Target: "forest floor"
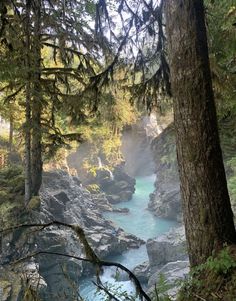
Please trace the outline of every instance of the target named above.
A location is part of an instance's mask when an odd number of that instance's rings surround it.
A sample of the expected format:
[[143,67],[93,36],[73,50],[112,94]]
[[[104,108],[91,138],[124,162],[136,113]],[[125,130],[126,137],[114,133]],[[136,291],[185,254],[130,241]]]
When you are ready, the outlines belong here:
[[215,258],[211,257],[206,263],[198,267],[193,271],[193,275],[191,279],[187,281],[181,290],[178,300],[179,301],[236,301],[236,245],[232,245],[225,248]]

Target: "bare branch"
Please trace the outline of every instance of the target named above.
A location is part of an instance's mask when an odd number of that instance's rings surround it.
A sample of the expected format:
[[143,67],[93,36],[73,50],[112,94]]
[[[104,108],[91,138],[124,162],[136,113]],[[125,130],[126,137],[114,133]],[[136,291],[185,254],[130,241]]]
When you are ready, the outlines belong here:
[[129,277],[133,282],[138,293],[142,301],[144,297],[145,301],[152,301],[143,289],[137,277],[126,267],[119,263],[112,262],[101,260],[98,257],[92,249],[87,240],[85,236],[84,230],[78,225],[73,225],[65,223],[58,221],[52,221],[44,224],[42,223],[23,224],[14,226],[6,229],[1,230],[0,233],[6,233],[21,228],[27,228],[38,227],[42,230],[48,227],[56,225],[57,226],[63,226],[71,229],[75,232],[79,239],[85,250],[86,258],[76,256],[57,252],[41,251],[35,252],[28,255],[13,262],[15,264],[35,256],[43,255],[53,255],[62,256],[75,259],[77,260],[89,262],[95,265],[100,268],[105,266],[109,267],[113,266],[119,268],[127,273]]
[[99,290],[103,291],[108,295],[111,300],[120,301],[120,300],[113,295],[103,284],[97,283],[93,281],[93,283]]

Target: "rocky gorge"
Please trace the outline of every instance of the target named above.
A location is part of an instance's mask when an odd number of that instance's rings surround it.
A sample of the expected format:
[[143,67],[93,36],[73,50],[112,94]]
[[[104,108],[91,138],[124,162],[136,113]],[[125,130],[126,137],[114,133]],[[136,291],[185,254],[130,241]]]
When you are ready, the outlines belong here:
[[[33,198],[28,207],[27,212],[17,219],[17,223],[46,223],[55,220],[68,224],[79,224],[84,230],[88,241],[98,256],[102,258],[121,254],[125,251],[140,247],[146,242],[134,235],[126,233],[123,229],[104,217],[104,212],[113,212],[129,216],[129,209],[118,206],[119,202],[132,199],[135,189],[135,173],[148,175],[156,172],[155,191],[150,196],[149,209],[157,215],[169,220],[181,222],[181,213],[178,187],[176,162],[165,158],[165,151],[173,148],[174,141],[168,137],[168,128],[156,138],[147,135],[147,130],[137,125],[134,130],[124,136],[126,140],[133,135],[133,142],[123,150],[124,154],[131,154],[133,145],[136,145],[136,150],[131,159],[138,164],[131,172],[125,163],[117,166],[111,171],[101,167],[97,169],[96,175],[88,184],[97,184],[101,190],[92,193],[81,184],[81,179],[62,170],[52,170],[44,173],[43,184],[40,194],[40,198]],[[57,298],[61,300],[75,300],[81,277],[94,273],[92,265],[74,259],[46,254],[30,258],[22,262],[18,262],[19,259],[35,252],[42,251],[75,255],[83,257],[84,251],[76,236],[71,230],[64,227],[52,226],[39,231],[27,229],[20,229],[3,236],[1,240],[2,252],[0,257],[3,268],[0,274],[0,293],[4,301],[20,300],[27,282],[27,287],[37,291],[43,301],[48,301]],[[188,270],[188,265],[183,226],[155,238],[148,239],[146,243],[147,259],[145,263],[141,263],[133,269],[135,273],[151,292],[160,277],[160,275],[164,275],[173,287],[169,294],[176,295],[175,280],[184,278]],[[12,269],[5,268],[10,262],[17,262]],[[144,164],[148,157],[150,161],[148,167]],[[137,163],[141,152],[143,158]],[[18,279],[13,286],[12,279]],[[126,157],[126,162],[130,163],[130,159]],[[154,160],[150,160],[153,152]]]
[[[72,300],[73,294],[77,294],[77,290],[72,288],[78,286],[79,277],[90,272],[92,267],[79,261],[56,256],[44,255],[38,256],[32,260],[29,258],[22,264],[18,263],[7,274],[5,267],[9,262],[14,262],[35,252],[42,251],[53,252],[74,255],[83,257],[84,253],[83,248],[75,235],[71,230],[62,227],[53,226],[37,231],[20,229],[2,237],[1,242],[2,252],[0,257],[3,268],[0,274],[0,291],[2,295],[2,301],[9,300],[19,300],[22,293],[22,286],[21,281],[18,281],[16,287],[10,280],[20,274],[22,279],[27,278],[30,283],[30,287],[38,290],[41,297],[45,300],[52,300],[52,298],[60,297],[60,300]],[[79,224],[84,230],[88,241],[97,255],[103,258],[111,254],[120,254],[130,248],[138,248],[144,241],[130,234],[125,233],[121,228],[115,227],[113,223],[103,218],[102,213],[105,206],[107,210],[112,210],[104,194],[92,195],[78,183],[78,179],[69,175],[64,171],[45,172],[43,179],[43,185],[41,190],[39,199],[33,199],[29,205],[30,208],[26,218],[22,216],[22,222],[26,224],[39,223],[45,224],[51,221],[56,220],[68,224]]]

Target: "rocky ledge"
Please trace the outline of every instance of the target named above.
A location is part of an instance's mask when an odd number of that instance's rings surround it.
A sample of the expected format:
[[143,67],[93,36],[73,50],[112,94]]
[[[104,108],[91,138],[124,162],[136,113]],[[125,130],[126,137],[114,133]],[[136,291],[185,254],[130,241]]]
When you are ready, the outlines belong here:
[[96,177],[93,179],[94,183],[98,185],[103,192],[105,193],[108,200],[110,204],[116,204],[122,201],[130,201],[135,190],[135,179],[129,176],[124,170],[122,165],[120,165],[115,167],[113,173],[109,170],[102,168],[98,169],[96,173]]
[[151,270],[154,270],[159,267],[164,265],[169,262],[172,262],[178,260],[185,260],[187,257],[187,252],[185,234],[184,227],[182,226],[177,228],[173,229],[166,234],[165,234],[153,239],[149,239],[146,244]]
[[166,293],[174,300],[179,287],[181,281],[185,278],[189,271],[189,264],[187,252],[186,247],[186,242],[184,228],[183,226],[173,229],[172,229],[167,233],[157,238],[151,239],[148,240],[146,245],[149,261],[142,264],[138,266],[133,270],[141,282],[146,283],[147,285],[149,295],[152,295],[155,290],[155,286],[163,285],[163,281],[167,289]]
[[150,200],[148,208],[157,216],[182,222],[182,215],[181,202],[179,180],[177,164],[176,155],[175,137],[173,125],[170,125],[158,136],[152,141],[151,148],[152,150],[156,168],[155,170],[156,176],[155,186],[155,190],[150,196]]
[[[47,223],[54,220],[69,224],[79,224],[84,230],[88,241],[98,256],[103,258],[111,254],[120,254],[124,251],[130,248],[137,248],[145,242],[132,235],[126,234],[122,229],[118,228],[111,222],[103,218],[101,212],[105,207],[110,208],[106,198],[103,194],[95,195],[91,194],[80,185],[76,178],[69,175],[65,171],[45,172],[43,179],[43,183],[39,198],[33,198],[29,204],[28,211],[21,219],[20,223]],[[5,283],[4,293],[6,296],[5,300],[10,301],[15,300],[13,294],[15,290],[14,286],[11,281],[14,270],[8,273],[8,263],[19,259],[35,252],[53,252],[59,254],[68,254],[80,257],[85,257],[84,250],[75,234],[71,230],[64,227],[53,226],[37,231],[32,231],[32,229],[20,229],[3,237],[2,240],[2,252],[0,257],[0,261],[5,272],[0,274],[0,294],[3,289],[1,283]],[[87,265],[80,261],[60,255],[41,254],[41,255],[25,260],[31,267],[35,265],[35,273],[43,284],[40,293],[40,297],[42,301],[54,300],[58,298],[62,301],[73,300],[73,294],[77,294],[76,287],[78,287],[79,277],[89,270]],[[21,274],[27,275],[27,270],[24,266],[20,266]],[[19,289],[19,294],[23,291]],[[5,280],[3,276],[5,274]]]

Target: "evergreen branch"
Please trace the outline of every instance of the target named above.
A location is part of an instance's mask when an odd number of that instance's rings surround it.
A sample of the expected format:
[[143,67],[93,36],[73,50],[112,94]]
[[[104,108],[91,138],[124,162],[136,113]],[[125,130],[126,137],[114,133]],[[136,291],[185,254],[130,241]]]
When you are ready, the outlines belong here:
[[[72,77],[76,79],[78,81],[85,86],[86,85],[84,81],[84,78],[78,74],[74,72],[69,72],[63,71],[63,67],[62,70],[57,71],[51,70],[51,73],[50,70],[48,70],[44,73],[41,74],[45,76],[52,75],[53,75],[57,76],[57,80],[59,79],[59,75],[63,75]],[[56,82],[55,80],[51,80],[53,83],[53,81]],[[47,83],[48,82],[44,83],[47,84]],[[60,79],[61,81],[61,76]],[[64,94],[67,95],[69,94]]]
[[[71,48],[65,47],[63,47],[63,50],[70,52],[74,54],[75,54],[80,57],[80,56],[87,57],[87,55],[81,52]],[[46,42],[44,42],[43,45],[56,49],[60,50],[61,48],[58,46],[57,45]]]
[[42,68],[41,71],[44,72],[58,71],[73,72],[77,72],[77,68],[67,67],[49,67],[47,68]]
[[110,64],[105,70],[98,74],[92,77],[91,78],[91,82],[96,86],[100,83],[101,85],[101,81],[102,79],[102,84],[107,82],[105,81],[106,79],[107,81],[109,73],[110,74],[112,78],[112,75],[113,69],[118,60],[120,54],[126,44],[132,25],[133,20],[133,16],[130,21],[130,26],[119,46],[116,54],[113,60]]
[[9,102],[17,96],[25,86],[26,85],[21,85],[16,91],[9,95],[5,97],[3,101],[5,105],[8,101]]
[[[5,86],[1,88],[0,87],[0,92],[2,92],[8,89],[12,89],[12,83],[8,84]],[[20,83],[15,83],[15,86],[18,86],[19,84]]]

